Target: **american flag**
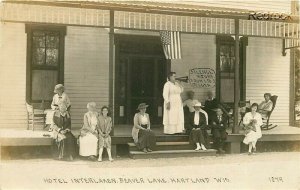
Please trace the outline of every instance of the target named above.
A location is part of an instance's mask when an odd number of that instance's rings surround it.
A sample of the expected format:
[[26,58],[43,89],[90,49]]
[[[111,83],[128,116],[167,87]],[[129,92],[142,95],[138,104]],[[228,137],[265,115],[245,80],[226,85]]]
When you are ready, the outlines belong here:
[[181,37],[180,32],[176,31],[160,31],[160,35],[163,48],[166,59],[181,59]]

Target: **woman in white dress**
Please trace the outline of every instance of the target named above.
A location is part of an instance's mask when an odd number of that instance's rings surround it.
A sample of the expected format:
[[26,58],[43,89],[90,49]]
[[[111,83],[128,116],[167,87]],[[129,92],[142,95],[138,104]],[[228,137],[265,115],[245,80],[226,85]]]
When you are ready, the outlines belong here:
[[82,128],[80,132],[79,143],[79,154],[82,156],[87,156],[92,160],[96,160],[96,156],[98,155],[98,133],[99,123],[98,113],[96,110],[96,104],[95,102],[91,102],[87,104],[88,113],[87,111],[84,116],[84,123]]
[[[257,103],[253,103],[250,108],[251,110],[251,112],[246,113],[243,119],[243,121],[245,132],[245,137],[243,141],[243,143],[248,144],[249,146],[248,154],[251,155],[251,154],[256,152],[256,143],[258,139],[262,137],[261,128],[262,123],[263,125],[261,114],[257,112],[258,106],[258,104]],[[253,153],[252,151],[253,148]]]
[[183,92],[183,86],[176,82],[175,79],[176,73],[171,71],[168,75],[168,80],[165,84],[163,89],[164,107],[164,113],[163,117],[164,131],[165,134],[169,134],[182,133],[184,130],[184,116],[183,105],[181,97],[181,93]]

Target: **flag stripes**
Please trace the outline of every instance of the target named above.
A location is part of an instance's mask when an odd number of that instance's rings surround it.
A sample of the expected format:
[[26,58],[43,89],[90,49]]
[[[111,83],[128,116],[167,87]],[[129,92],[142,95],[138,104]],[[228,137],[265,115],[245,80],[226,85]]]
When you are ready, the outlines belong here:
[[164,53],[167,60],[168,59],[180,59],[182,58],[181,51],[181,36],[180,32],[176,31],[160,31],[160,35]]

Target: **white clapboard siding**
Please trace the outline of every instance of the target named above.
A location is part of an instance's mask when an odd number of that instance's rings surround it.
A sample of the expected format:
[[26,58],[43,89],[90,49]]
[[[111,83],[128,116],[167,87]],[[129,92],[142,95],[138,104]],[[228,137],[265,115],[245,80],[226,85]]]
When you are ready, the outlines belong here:
[[271,122],[284,126],[289,125],[289,103],[290,94],[289,96],[290,80],[290,61],[289,50],[287,56],[282,56],[282,40],[278,39],[266,38],[249,38],[249,41],[247,49],[246,74],[246,96],[249,101],[260,103],[263,99],[263,93],[269,92],[273,95],[279,95],[277,103],[271,117]]
[[71,110],[72,122],[72,127],[77,128],[81,127],[83,123],[83,114],[87,111],[86,107],[87,103],[93,101],[97,103],[99,108],[104,105],[108,105],[109,97],[109,45],[108,30],[99,28],[77,27],[67,27],[67,33],[65,41],[65,81],[66,91],[70,98],[72,106]]
[[[216,50],[215,35],[187,34],[181,34],[182,55],[182,59],[178,60],[171,60],[171,70],[176,72],[177,76],[181,77],[182,76],[189,76],[189,70],[195,68],[212,68],[215,72],[216,66]],[[195,88],[185,82],[184,84],[185,91],[192,90],[195,92],[195,98],[202,102],[207,98],[206,96],[208,91],[215,92],[215,87],[211,88]]]
[[26,39],[25,26],[24,24],[10,23],[6,23],[0,22],[0,82],[1,86],[0,107],[0,128],[14,128],[27,129],[27,114],[25,105],[26,85]]

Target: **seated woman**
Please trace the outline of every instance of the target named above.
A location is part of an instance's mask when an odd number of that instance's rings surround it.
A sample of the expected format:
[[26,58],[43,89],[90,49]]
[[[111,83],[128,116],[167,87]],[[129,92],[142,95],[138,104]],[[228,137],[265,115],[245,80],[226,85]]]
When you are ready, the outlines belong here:
[[187,131],[189,135],[189,139],[190,143],[195,144],[197,146],[195,150],[197,151],[202,150],[200,149],[206,150],[206,148],[203,144],[207,145],[208,144],[207,141],[208,135],[206,129],[207,125],[206,118],[204,114],[200,112],[201,104],[202,103],[198,103],[194,105],[195,112],[191,113],[190,117],[189,118],[189,124],[187,130]]
[[149,116],[146,112],[146,108],[149,106],[144,103],[140,103],[137,109],[139,112],[135,114],[134,119],[134,125],[132,131],[132,136],[137,147],[145,153],[150,152],[155,148],[156,144],[156,138],[154,133],[150,128],[150,121]]
[[98,114],[96,110],[96,104],[95,102],[91,102],[87,104],[88,113],[87,111],[84,116],[84,123],[82,128],[80,132],[79,143],[79,155],[84,156],[88,156],[90,160],[95,160],[97,155],[98,155],[98,133],[99,121]]
[[264,97],[265,100],[261,102],[258,106],[258,111],[261,115],[263,119],[267,119],[268,115],[268,113],[272,110],[273,104],[273,102],[269,99],[271,98],[271,94],[270,93],[266,93],[265,92]]
[[[196,99],[194,99],[194,93],[195,95],[194,91],[187,91],[187,98],[189,99],[187,99],[183,102],[184,112],[185,128],[188,123],[188,121],[190,113],[195,111],[194,106],[196,104],[200,102]],[[200,107],[200,112],[204,114],[206,118],[207,123],[206,123],[208,126],[208,114],[201,108]]]
[[111,154],[111,138],[110,133],[112,129],[112,120],[110,116],[108,116],[109,112],[109,110],[107,106],[103,106],[101,109],[101,113],[99,117],[99,156],[98,161],[102,162],[102,157],[103,149],[106,148],[108,154],[109,160],[109,161],[113,161]]
[[54,152],[56,157],[58,157],[58,159],[63,159],[68,158],[71,162],[72,160],[75,155],[76,139],[74,136],[71,132],[71,119],[69,114],[67,110],[67,104],[64,102],[60,102],[58,106],[58,110],[55,111],[53,119],[54,124],[53,129],[53,136],[55,140],[56,144]]
[[[53,99],[51,105],[51,109],[53,110],[48,110],[46,116],[46,125],[52,125],[53,123],[53,117],[55,110],[58,110],[58,106],[60,103],[61,102],[65,102],[66,106],[67,106],[67,110],[70,111],[71,104],[70,100],[68,96],[64,91],[65,89],[63,85],[61,84],[57,84],[54,89],[55,96],[54,94]],[[49,130],[51,130],[50,128]]]
[[[257,103],[253,103],[250,108],[251,110],[251,112],[246,113],[243,119],[243,123],[245,126],[245,137],[243,141],[243,143],[248,144],[249,146],[248,154],[251,155],[251,154],[256,152],[256,143],[258,139],[262,137],[261,129],[261,125],[263,124],[261,115],[257,112],[258,106],[258,104]],[[253,147],[253,151],[252,153],[252,149]]]

